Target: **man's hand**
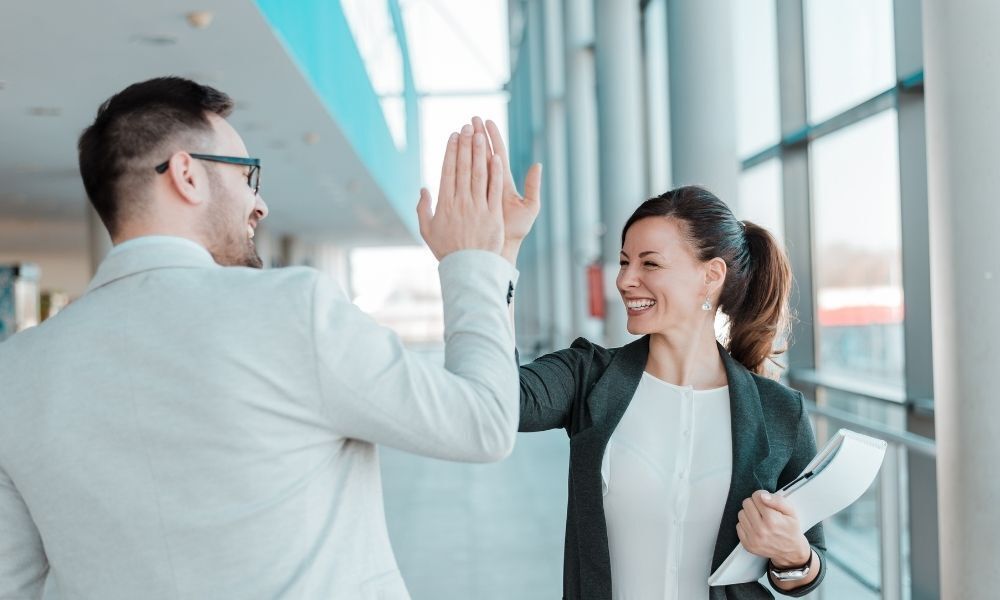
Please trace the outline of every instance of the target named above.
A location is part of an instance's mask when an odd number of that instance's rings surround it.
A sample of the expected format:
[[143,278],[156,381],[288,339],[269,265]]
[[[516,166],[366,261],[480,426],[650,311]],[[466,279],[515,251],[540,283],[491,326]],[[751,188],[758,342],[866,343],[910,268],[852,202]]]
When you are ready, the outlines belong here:
[[503,164],[499,156],[493,156],[485,134],[474,131],[473,126],[466,124],[460,134],[453,133],[448,142],[443,163],[437,205],[432,215],[430,193],[424,187],[417,206],[420,233],[438,260],[455,251],[466,249],[479,249],[500,253],[504,243],[503,188]]

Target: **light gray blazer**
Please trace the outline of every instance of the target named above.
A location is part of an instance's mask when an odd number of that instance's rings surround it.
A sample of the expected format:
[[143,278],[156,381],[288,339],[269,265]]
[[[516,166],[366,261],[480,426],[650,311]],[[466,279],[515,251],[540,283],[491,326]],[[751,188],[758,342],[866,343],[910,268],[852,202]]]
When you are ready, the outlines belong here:
[[176,238],[148,238],[116,249],[103,263],[85,295],[55,317],[0,344],[0,598],[58,598],[89,599],[325,598],[399,600],[408,598],[387,537],[376,443],[453,461],[496,461],[510,453],[518,424],[518,378],[506,294],[516,271],[498,255],[467,250],[447,256],[440,264],[447,346],[445,368],[404,349],[397,337],[362,313],[329,278],[308,267],[265,270],[219,267],[201,246]]

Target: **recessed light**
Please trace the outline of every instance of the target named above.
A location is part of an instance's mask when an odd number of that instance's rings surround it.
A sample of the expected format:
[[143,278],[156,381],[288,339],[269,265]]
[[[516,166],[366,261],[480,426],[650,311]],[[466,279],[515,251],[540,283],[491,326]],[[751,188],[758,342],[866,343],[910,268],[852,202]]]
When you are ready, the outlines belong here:
[[57,117],[61,115],[61,109],[56,107],[32,107],[28,109],[28,114],[32,116],[45,117]]
[[167,46],[176,44],[178,42],[178,38],[174,36],[162,34],[150,34],[138,35],[138,34],[131,37],[131,41],[154,46]]
[[303,141],[308,145],[314,145],[318,143],[320,139],[319,133],[314,132],[307,132],[303,137]]
[[215,15],[209,11],[200,10],[198,11],[194,11],[187,13],[186,18],[190,26],[197,29],[205,29],[210,26]]

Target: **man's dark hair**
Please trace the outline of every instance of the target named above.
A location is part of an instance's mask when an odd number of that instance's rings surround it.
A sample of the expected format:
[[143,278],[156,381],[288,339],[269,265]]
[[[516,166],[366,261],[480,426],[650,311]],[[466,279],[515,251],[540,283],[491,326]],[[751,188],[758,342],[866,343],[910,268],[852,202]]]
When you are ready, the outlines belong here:
[[108,99],[99,108],[94,123],[82,132],[78,145],[80,170],[87,195],[104,224],[113,236],[122,221],[137,209],[142,202],[141,195],[135,192],[156,176],[154,167],[179,150],[202,151],[209,141],[212,128],[208,115],[213,113],[226,118],[234,108],[231,98],[219,90],[179,77],[162,77],[134,84]]

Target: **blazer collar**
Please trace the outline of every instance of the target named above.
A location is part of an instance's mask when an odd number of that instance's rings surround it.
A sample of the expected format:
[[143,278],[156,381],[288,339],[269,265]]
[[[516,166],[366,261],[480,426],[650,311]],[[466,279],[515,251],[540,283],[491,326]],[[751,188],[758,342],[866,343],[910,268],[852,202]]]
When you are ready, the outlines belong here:
[[765,426],[763,411],[757,385],[750,371],[735,359],[719,344],[719,351],[723,360],[729,381],[733,462],[730,487],[713,554],[712,569],[716,570],[739,542],[736,532],[736,526],[743,501],[763,486],[757,470],[768,456],[770,446]]
[[101,264],[86,291],[87,293],[122,278],[142,272],[162,268],[185,267],[212,268],[221,268],[206,249],[188,239],[166,236],[151,236],[131,240],[113,248]]

